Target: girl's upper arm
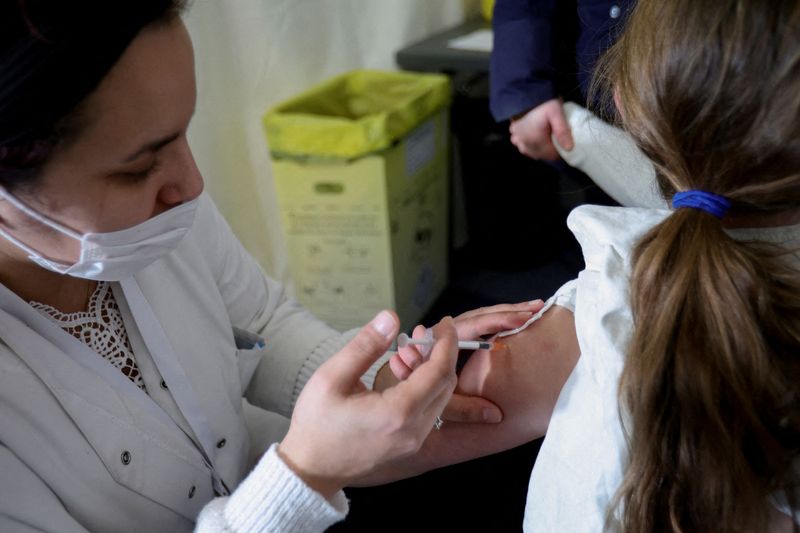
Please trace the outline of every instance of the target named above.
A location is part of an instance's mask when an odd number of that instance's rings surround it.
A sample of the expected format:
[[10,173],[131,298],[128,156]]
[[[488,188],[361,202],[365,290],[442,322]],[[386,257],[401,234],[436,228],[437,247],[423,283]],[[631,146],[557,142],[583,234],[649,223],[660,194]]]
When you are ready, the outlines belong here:
[[491,352],[479,352],[473,355],[462,370],[459,380],[459,389],[464,393],[485,397],[499,406],[504,414],[503,424],[509,437],[521,444],[544,435],[559,393],[574,367],[580,354],[573,313],[566,308],[555,305],[524,330],[514,335],[500,339],[507,347]]

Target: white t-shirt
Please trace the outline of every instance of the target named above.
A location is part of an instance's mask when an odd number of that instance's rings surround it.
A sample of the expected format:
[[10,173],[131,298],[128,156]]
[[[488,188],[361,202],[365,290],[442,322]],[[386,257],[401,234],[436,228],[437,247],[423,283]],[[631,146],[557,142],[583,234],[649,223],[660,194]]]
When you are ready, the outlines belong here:
[[[619,380],[633,326],[629,297],[629,280],[633,247],[643,234],[671,213],[663,209],[580,206],[569,215],[568,225],[582,247],[586,266],[576,279],[559,289],[554,301],[573,310],[581,356],[563,388],[555,406],[546,436],[533,469],[528,492],[523,528],[527,532],[595,532],[603,530],[608,506],[621,482],[628,449],[622,431],[617,393]],[[785,244],[800,245],[800,225],[777,228],[732,230],[731,235],[739,239],[756,239]],[[794,254],[790,259],[800,269],[800,255]]]

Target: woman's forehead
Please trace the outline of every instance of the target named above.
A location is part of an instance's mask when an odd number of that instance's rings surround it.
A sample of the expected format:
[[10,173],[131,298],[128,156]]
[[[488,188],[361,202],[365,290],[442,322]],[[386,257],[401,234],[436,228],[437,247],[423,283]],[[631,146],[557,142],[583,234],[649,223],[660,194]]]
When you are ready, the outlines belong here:
[[153,141],[160,137],[184,130],[194,110],[195,94],[194,60],[190,38],[182,22],[177,18],[167,23],[160,22],[152,24],[141,31],[97,87],[82,104],[86,117],[85,126],[73,143],[77,152],[83,149],[101,152],[115,158],[125,158],[125,152],[134,149],[136,145]]

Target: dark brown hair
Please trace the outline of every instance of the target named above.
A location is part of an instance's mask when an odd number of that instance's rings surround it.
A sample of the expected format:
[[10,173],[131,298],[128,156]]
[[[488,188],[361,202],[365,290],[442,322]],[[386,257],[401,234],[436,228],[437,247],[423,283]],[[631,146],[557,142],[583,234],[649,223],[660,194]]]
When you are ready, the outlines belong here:
[[96,87],[141,29],[151,23],[169,20],[184,8],[185,0],[83,0],[76,2],[52,0],[0,0],[0,185],[10,188],[31,184],[55,148],[77,135],[84,121],[81,104]]
[[[794,508],[796,477],[791,465],[800,448],[800,281],[786,260],[787,249],[732,239],[717,218],[696,209],[678,209],[646,234],[635,248],[631,284],[634,330],[620,384],[620,399],[630,450],[624,478],[608,518],[628,532],[765,531],[771,508],[770,495],[783,493]],[[730,216],[772,216],[800,208],[800,2],[785,0],[639,0],[620,39],[601,63],[597,83],[616,92],[622,123],[656,167],[659,185],[667,200],[678,191],[698,189],[724,196],[732,202]]]

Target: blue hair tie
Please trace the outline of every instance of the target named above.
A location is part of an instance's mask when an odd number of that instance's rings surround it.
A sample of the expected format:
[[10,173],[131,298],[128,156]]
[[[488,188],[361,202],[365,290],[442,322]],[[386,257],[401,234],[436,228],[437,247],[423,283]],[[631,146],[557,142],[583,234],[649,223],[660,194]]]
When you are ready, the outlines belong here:
[[720,219],[724,217],[731,205],[730,201],[725,197],[711,193],[699,190],[688,190],[690,191],[679,192],[674,195],[672,199],[672,208],[687,207],[702,210]]

